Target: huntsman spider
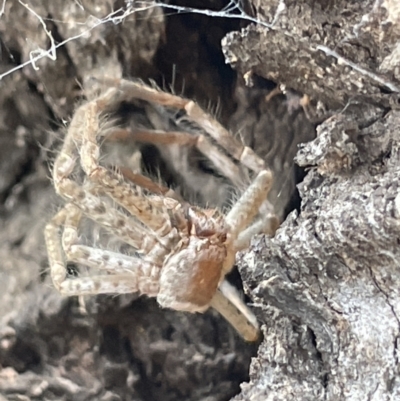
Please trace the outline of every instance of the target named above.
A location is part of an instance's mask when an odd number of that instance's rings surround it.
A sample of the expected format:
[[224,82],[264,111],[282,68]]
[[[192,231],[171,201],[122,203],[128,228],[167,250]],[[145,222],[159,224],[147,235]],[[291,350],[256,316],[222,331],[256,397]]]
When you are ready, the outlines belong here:
[[[250,148],[243,146],[220,124],[191,100],[155,89],[138,82],[123,80],[105,80],[108,88],[99,92],[93,100],[89,100],[78,107],[71,121],[60,152],[55,160],[52,175],[55,190],[67,203],[46,226],[45,237],[52,280],[56,289],[65,295],[109,294],[138,293],[157,298],[158,303],[163,307],[188,312],[203,312],[212,307],[221,313],[247,341],[256,341],[259,331],[257,321],[233,287],[224,279],[234,266],[236,253],[248,247],[251,237],[260,232],[272,234],[277,226],[277,219],[267,207],[263,209],[272,181],[272,175],[263,162]],[[120,166],[113,168],[101,165],[102,143],[113,137],[152,143],[177,143],[183,146],[194,146],[209,159],[218,171],[234,183],[240,176],[239,172],[244,166],[256,177],[226,215],[215,209],[203,209],[184,202],[174,192],[155,183],[148,178]],[[199,128],[193,133],[126,129],[106,127],[104,121],[123,103],[131,100],[138,100],[184,113],[189,121]],[[124,243],[132,251],[122,253],[85,243],[80,231],[83,218],[90,220]],[[71,276],[66,265],[70,262],[85,266],[97,274]]]

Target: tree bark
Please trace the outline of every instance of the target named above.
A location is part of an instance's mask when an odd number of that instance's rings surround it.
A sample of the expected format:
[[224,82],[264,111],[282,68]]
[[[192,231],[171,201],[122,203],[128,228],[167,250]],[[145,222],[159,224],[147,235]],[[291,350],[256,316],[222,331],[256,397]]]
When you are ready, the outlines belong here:
[[[172,15],[154,6],[117,20],[129,2],[38,0],[28,3],[7,1],[0,22],[1,53],[0,75],[27,61],[27,65],[0,80],[0,317],[0,400],[184,400],[226,400],[237,394],[234,400],[400,400],[398,351],[400,302],[399,239],[400,204],[399,177],[400,7],[397,0],[333,1],[266,0],[246,4],[245,11],[258,23],[204,16],[195,13]],[[64,135],[64,126],[82,97],[82,85],[99,76],[151,79],[164,89],[168,86],[206,106],[220,104],[218,118],[265,159],[276,175],[270,199],[284,222],[274,238],[256,237],[250,249],[238,256],[239,269],[255,313],[263,324],[263,341],[258,345],[246,344],[215,314],[190,315],[161,310],[151,299],[97,297],[85,300],[85,312],[78,300],[61,298],[50,285],[42,232],[44,225],[60,204],[51,186],[48,169]],[[188,181],[174,169],[174,163],[153,150],[142,150],[145,168],[162,167],[165,179],[189,191]],[[227,199],[216,199],[210,188],[192,188],[201,203],[211,200],[221,206]],[[48,47],[66,40],[56,51],[56,60],[42,56],[33,67],[28,61]],[[302,172],[292,163],[297,151],[296,162],[308,173],[299,186],[301,202],[294,196],[294,187]],[[226,4],[211,0],[197,6],[218,10]],[[98,21],[122,5],[124,9],[111,20]],[[215,179],[200,165],[197,171],[210,181]],[[146,112],[134,109],[140,122]]]
[[[297,163],[308,170],[307,176],[300,185],[301,209],[290,214],[273,239],[262,237],[255,239],[249,252],[243,253],[240,259],[240,270],[263,325],[264,339],[251,366],[250,382],[242,386],[242,392],[234,400],[400,400],[399,356],[400,312],[400,272],[399,268],[400,202],[399,188],[400,168],[399,138],[400,114],[398,110],[399,82],[400,4],[392,1],[334,2],[290,2],[266,1],[254,4],[257,18],[270,24],[276,19],[271,30],[260,25],[251,25],[240,31],[229,34],[223,41],[223,49],[228,61],[243,74],[255,74],[278,81],[287,87],[308,95],[316,116],[322,111],[328,117],[318,126],[316,139],[300,147],[296,159]],[[286,6],[280,15],[275,14],[282,3]]]

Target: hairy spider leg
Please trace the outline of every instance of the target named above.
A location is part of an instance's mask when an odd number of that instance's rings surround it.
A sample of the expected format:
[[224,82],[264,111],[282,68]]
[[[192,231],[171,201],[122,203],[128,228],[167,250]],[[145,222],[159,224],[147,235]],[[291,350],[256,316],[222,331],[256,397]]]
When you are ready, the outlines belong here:
[[260,207],[265,200],[272,185],[272,173],[268,170],[262,170],[257,176],[251,184],[234,205],[227,215],[225,220],[230,227],[232,236],[236,239],[242,231],[246,229],[251,223],[259,211]]
[[[159,279],[160,267],[140,259],[106,250],[98,249],[79,244],[78,229],[83,212],[70,202],[55,215],[47,225],[45,231],[45,239],[48,250],[52,279],[55,286],[62,294],[70,296],[75,295],[90,295],[106,293],[132,293],[136,292],[145,293],[150,296],[156,296],[159,286]],[[88,267],[103,270],[109,274],[85,277],[69,278],[67,273],[66,262],[79,263]],[[64,228],[61,239],[59,231],[62,227]]]
[[[243,302],[238,295],[235,294],[235,290],[228,282],[224,281],[211,300],[211,306],[221,314],[236,330],[246,341],[252,342],[257,340],[259,336],[259,328],[256,317],[254,315]],[[230,290],[227,289],[231,286]]]

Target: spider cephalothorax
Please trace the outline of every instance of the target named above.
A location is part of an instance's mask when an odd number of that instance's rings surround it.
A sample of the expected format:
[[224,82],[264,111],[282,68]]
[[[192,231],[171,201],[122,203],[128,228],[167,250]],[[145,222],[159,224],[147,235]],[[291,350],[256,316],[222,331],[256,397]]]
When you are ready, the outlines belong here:
[[[272,178],[270,171],[264,168],[261,160],[248,148],[241,145],[221,126],[192,101],[148,87],[140,83],[121,80],[112,82],[111,87],[77,109],[73,117],[61,150],[54,163],[53,178],[55,189],[67,202],[46,227],[45,235],[53,283],[60,292],[67,295],[140,292],[156,298],[161,306],[189,312],[203,312],[211,306],[218,310],[248,341],[257,338],[258,328],[255,318],[223,278],[232,268],[238,251],[247,247],[251,237],[257,233],[275,231],[277,220],[272,214],[264,215],[254,221],[270,189]],[[168,132],[162,138],[195,146],[210,159],[221,173],[234,181],[236,165],[226,171],[230,159],[206,138],[207,133],[235,159],[257,173],[254,181],[225,216],[214,209],[200,209],[184,202],[170,190],[164,188],[122,166],[118,169],[108,168],[100,164],[101,144],[105,138],[121,135],[121,128],[107,128],[107,134],[101,120],[121,103],[130,99],[139,99],[182,110],[202,129],[204,133]],[[134,252],[124,253],[83,243],[79,233],[82,218],[88,218],[131,248]],[[98,275],[68,277],[66,262],[73,262],[98,270]],[[140,140],[153,142],[160,139],[160,132],[140,129]],[[78,181],[73,173],[78,167],[84,174],[84,179]],[[135,131],[125,130],[122,136],[135,138]],[[63,227],[61,239],[59,230]]]

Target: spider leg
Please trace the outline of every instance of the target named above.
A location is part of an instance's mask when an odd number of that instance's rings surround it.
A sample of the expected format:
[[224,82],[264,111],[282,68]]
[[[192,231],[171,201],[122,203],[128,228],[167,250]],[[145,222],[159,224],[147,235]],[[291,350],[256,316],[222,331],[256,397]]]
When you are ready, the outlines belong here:
[[259,211],[260,207],[265,200],[272,184],[272,173],[268,170],[264,170],[259,173],[255,179],[228,213],[226,217],[226,222],[231,229],[232,236],[235,240],[241,232],[247,228]]
[[50,268],[51,276],[56,288],[60,288],[57,284],[62,282],[65,280],[67,272],[64,260],[64,256],[61,242],[59,236],[59,228],[64,224],[66,217],[67,213],[67,209],[64,207],[55,215],[53,217],[46,225],[44,233],[45,240],[48,256]]
[[[156,296],[158,292],[159,272],[159,267],[138,258],[120,254],[106,250],[92,248],[78,243],[78,229],[82,214],[76,206],[69,204],[59,211],[47,225],[45,231],[45,238],[48,251],[52,279],[55,287],[64,295],[77,295],[111,293],[131,293],[136,292],[145,293],[150,296]],[[103,275],[74,278],[69,278],[67,274],[66,261],[76,262],[92,268],[101,269],[112,275]],[[59,234],[60,227],[64,227],[61,241]],[[64,257],[63,248],[65,252]]]
[[[103,101],[97,100],[90,103],[85,106],[86,122],[87,123],[83,130],[83,134],[82,143],[80,151],[82,167],[90,180],[100,186],[105,193],[121,206],[134,216],[146,226],[156,232],[158,238],[166,236],[172,231],[171,213],[180,224],[184,222],[184,218],[180,203],[171,199],[165,198],[166,203],[165,207],[159,207],[148,197],[143,196],[137,188],[124,180],[123,176],[100,165],[99,161],[100,155],[100,147],[97,141],[101,133],[100,121],[99,116],[102,110],[101,105]],[[184,230],[187,228],[182,224],[179,229]]]
[[109,131],[111,132],[105,134],[107,141],[113,141],[130,140],[138,142],[143,142],[156,145],[163,144],[167,145],[172,143],[179,145],[195,145],[198,136],[188,133],[180,131],[166,131],[160,130],[138,129],[117,128]]
[[[146,86],[140,83],[126,80],[102,79],[103,83],[114,86],[114,89],[118,88],[120,99],[138,99],[163,106],[185,111],[189,119],[195,122],[209,135],[233,158],[251,170],[257,173],[265,168],[265,163],[251,148],[244,146],[232,136],[230,132],[226,129],[216,120],[202,109],[198,104],[191,100]],[[203,135],[199,135],[196,145],[198,149],[210,159],[221,173],[226,176],[236,185],[241,185],[243,182],[239,169],[231,159],[212,145]],[[186,141],[190,139],[184,139],[180,133],[178,141]],[[176,141],[178,136],[173,133],[170,138]]]
[[[224,279],[219,287],[218,293],[211,302],[211,306],[221,314],[237,331],[247,341],[254,341],[258,338],[259,332],[259,327],[256,318],[242,300],[237,290]],[[272,236],[275,231],[278,223],[276,216],[268,216],[267,221],[260,219],[241,233],[234,245],[236,250],[241,250],[248,247],[250,239],[255,235],[264,232]],[[157,194],[171,197],[180,200],[180,197],[169,188],[155,183],[147,177],[133,173],[129,168],[120,169],[123,176],[143,188]],[[130,135],[130,131],[124,130],[124,134]]]
[[279,219],[274,214],[270,214],[265,217],[257,220],[243,231],[239,233],[238,236],[234,242],[234,246],[235,252],[241,251],[248,248],[250,244],[251,239],[256,235],[264,233],[270,236],[273,236],[279,226]]
[[144,100],[150,102],[159,104],[163,106],[184,110],[190,119],[198,124],[202,128],[223,148],[235,159],[240,162],[253,171],[258,172],[265,168],[263,160],[255,154],[253,150],[248,147],[242,145],[236,139],[232,137],[231,133],[193,101],[182,97],[157,90],[133,81],[122,80],[118,81],[114,80],[114,84],[124,93],[129,97]]
[[[166,187],[154,182],[149,178],[141,174],[135,173],[130,169],[126,167],[119,167],[120,172],[124,179],[128,180],[138,186],[145,189],[154,194],[165,197],[171,198],[176,200],[182,204],[186,204],[182,197],[176,193],[173,189]],[[154,196],[152,199],[154,203],[157,203]]]
[[[264,227],[261,227],[255,223],[248,228],[257,214],[261,206],[265,200],[272,183],[272,173],[268,170],[264,170],[259,173],[255,179],[231,209],[225,218],[225,222],[229,228],[230,238],[230,243],[222,271],[222,278],[231,271],[235,263],[235,259],[236,253],[242,245],[248,244],[251,238],[247,237],[251,234],[254,234],[254,230],[257,230],[257,233],[264,231]],[[265,227],[276,227],[277,218],[273,215],[267,215],[267,217],[260,220],[264,222]],[[246,235],[242,233],[246,231],[248,229]]]
[[[124,180],[122,176],[99,165],[98,160],[100,151],[96,141],[99,128],[99,116],[101,104],[106,104],[115,94],[112,89],[96,100],[83,105],[78,108],[71,122],[70,127],[59,155],[55,160],[53,172],[54,185],[57,193],[80,208],[83,213],[129,244],[145,251],[151,251],[153,258],[157,262],[163,258],[171,240],[168,234],[175,234],[171,227],[171,214],[179,229],[185,231],[183,212],[179,209],[181,205],[172,199],[165,198],[166,207],[160,208],[148,198],[142,196],[137,189]],[[106,203],[99,197],[94,195],[87,189],[77,184],[70,178],[79,158],[78,147],[80,150],[82,167],[96,186],[127,210],[145,225],[158,233],[143,232],[143,228],[140,224]],[[145,238],[150,239],[149,243],[143,247],[139,246]]]
[[118,203],[136,217],[147,226],[156,231],[170,231],[170,219],[168,214],[158,209],[147,199],[139,194],[137,189],[132,187],[129,183],[124,182],[121,176],[99,165],[100,149],[97,143],[97,137],[101,134],[100,119],[100,113],[107,110],[122,100],[121,91],[117,88],[111,88],[96,99],[79,107],[75,113],[60,153],[55,162],[53,173],[54,185],[58,193],[69,201],[74,202],[74,198],[80,200],[79,188],[69,177],[72,173],[80,154],[82,167],[91,180],[99,184],[102,189]]
[[[244,146],[238,141],[216,120],[196,103],[188,99],[154,89],[136,82],[120,80],[118,86],[123,93],[127,96],[159,104],[163,106],[185,110],[189,119],[195,122],[237,161],[258,174],[254,182],[239,200],[228,216],[229,223],[236,222],[232,226],[237,233],[247,227],[263,206],[262,214],[271,214],[269,219],[262,219],[266,225],[261,231],[273,234],[273,228],[277,228],[277,218],[272,215],[273,208],[267,200],[267,195],[272,185],[272,173],[266,168],[264,162],[251,148]],[[183,132],[172,132],[144,130],[128,133],[128,130],[121,130],[119,134],[120,138],[130,135],[133,139],[155,144],[174,143],[182,145],[193,145],[209,159],[213,162],[214,166],[237,187],[242,187],[244,180],[242,170],[228,157],[216,147],[203,135],[195,135]],[[262,189],[263,184],[267,189]],[[238,219],[238,211],[241,215]]]
[[[225,150],[236,160],[251,170],[262,175],[269,175],[269,181],[272,181],[272,174],[269,170],[265,168],[265,163],[251,148],[244,146],[232,136],[230,132],[226,129],[216,120],[207,113],[196,103],[191,100],[182,97],[157,90],[139,83],[121,79],[123,80],[113,80],[114,85],[122,92],[122,96],[126,98],[134,98],[158,104],[164,106],[184,110],[187,114],[188,118],[196,123],[206,132]],[[242,186],[243,182],[241,171],[230,158],[210,143],[206,137],[202,135],[197,135],[196,147],[212,161],[217,169],[233,183],[239,187]],[[135,135],[149,142],[154,143],[158,141],[164,141],[164,139],[160,139],[161,135],[165,131],[159,131],[142,130]],[[175,133],[170,133],[170,135],[165,141],[173,141],[177,143],[190,143],[191,139],[193,135],[183,132]],[[262,203],[255,202],[258,205],[257,212]],[[270,182],[268,188],[267,194],[272,184]],[[266,194],[262,201],[266,201]],[[242,227],[242,228],[250,223],[251,220]],[[254,217],[256,213],[251,215]]]
[[214,166],[222,175],[227,177],[232,182],[239,187],[243,183],[244,178],[241,169],[233,162],[231,158],[226,155],[216,147],[203,135],[184,132],[171,132],[160,130],[140,130],[118,129],[107,134],[107,139],[114,140],[124,140],[129,139],[139,142],[143,142],[159,146],[164,145],[194,146],[206,157],[211,160]]
[[[254,341],[258,338],[259,332],[259,327],[256,318],[242,300],[237,290],[225,279],[219,284],[218,295],[213,298],[210,305],[222,315],[237,331],[247,341]],[[234,244],[235,252],[247,248],[252,237],[263,232],[269,235],[273,235],[279,222],[276,216],[272,215],[267,217],[267,219],[259,219],[253,224],[240,234]],[[173,190],[155,183],[147,177],[134,173],[129,169],[120,169],[125,178],[130,180],[136,184],[156,194],[167,196],[180,200]],[[112,139],[126,139],[125,135],[130,136],[131,132],[127,130],[122,130],[124,137],[114,138]]]
[[[58,193],[62,195],[72,203],[76,205],[80,210],[92,220],[98,223],[108,231],[114,234],[123,241],[137,249],[146,249],[150,246],[144,244],[144,227],[127,216],[118,210],[109,205],[98,197],[92,194],[90,190],[75,183],[72,180],[64,179],[57,184]],[[57,178],[56,172],[54,175],[54,182]]]
[[[174,142],[175,133],[178,135],[177,141],[182,145],[191,144],[196,140],[196,137],[185,133],[160,131],[144,130],[133,131],[129,129],[121,128],[114,129],[107,129],[104,135],[105,140],[109,142],[132,141],[144,142],[154,144],[168,144],[172,141]],[[176,200],[182,204],[186,204],[182,197],[172,189],[164,186],[141,174],[137,171],[134,171],[130,168],[123,166],[118,166],[119,173],[127,180],[139,187],[159,196],[171,198]]]
[[[76,165],[76,160],[79,158],[78,149],[81,145],[81,137],[79,134],[82,126],[85,126],[85,118],[86,106],[81,106],[76,112],[74,117],[71,122],[70,128],[65,139],[59,155],[55,161],[53,171],[53,181],[56,192],[69,202],[74,203],[87,215],[107,229],[113,228],[117,224],[121,229],[118,234],[121,239],[131,245],[136,247],[140,238],[137,233],[137,227],[127,217],[117,210],[108,207],[108,205],[98,197],[93,195],[89,189],[85,189],[73,181],[70,177]],[[65,219],[64,214],[68,212],[63,209],[52,219],[57,222],[57,218]]]
[[246,341],[252,342],[257,340],[259,336],[259,328],[256,317],[253,314],[242,301],[236,291],[228,282],[224,281],[220,286],[211,301],[210,305],[222,315],[236,330]]

